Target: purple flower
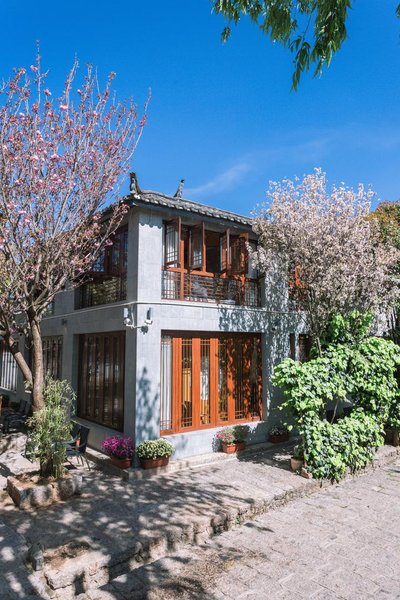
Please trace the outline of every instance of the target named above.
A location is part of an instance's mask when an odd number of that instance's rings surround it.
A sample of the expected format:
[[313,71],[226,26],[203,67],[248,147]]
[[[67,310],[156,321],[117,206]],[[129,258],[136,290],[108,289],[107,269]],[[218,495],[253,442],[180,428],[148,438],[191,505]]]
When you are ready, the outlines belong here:
[[101,447],[107,455],[111,455],[115,456],[119,458],[132,458],[134,454],[135,449],[134,444],[132,437],[122,437],[118,435],[112,435],[107,438],[101,443]]

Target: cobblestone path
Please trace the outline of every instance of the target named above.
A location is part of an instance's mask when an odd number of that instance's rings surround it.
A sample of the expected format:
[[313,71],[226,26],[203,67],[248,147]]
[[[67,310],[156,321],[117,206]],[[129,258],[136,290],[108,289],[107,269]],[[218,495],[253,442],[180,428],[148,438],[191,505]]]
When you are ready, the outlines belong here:
[[400,594],[400,458],[393,463],[368,474],[325,489],[262,516],[253,521],[215,537],[202,547],[185,550],[117,578],[103,588],[79,597],[100,600],[120,598],[155,600],[193,599],[200,600],[295,600],[299,599],[330,600],[397,599]]

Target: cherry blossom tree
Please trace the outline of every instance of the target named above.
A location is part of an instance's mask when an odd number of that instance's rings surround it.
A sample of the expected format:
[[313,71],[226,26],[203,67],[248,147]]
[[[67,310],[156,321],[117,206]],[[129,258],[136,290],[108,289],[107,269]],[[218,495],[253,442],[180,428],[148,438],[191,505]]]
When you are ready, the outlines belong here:
[[[32,389],[34,410],[42,408],[44,381],[40,322],[48,306],[67,283],[74,282],[89,270],[120,223],[127,208],[116,198],[122,178],[129,168],[132,155],[140,138],[146,119],[147,102],[142,117],[138,119],[136,107],[132,101],[118,102],[110,90],[114,74],[110,75],[102,89],[91,66],[87,66],[79,88],[77,60],[67,76],[61,95],[55,98],[47,85],[48,73],[42,73],[39,54],[29,71],[19,67],[0,87],[0,332],[14,357],[28,386]],[[24,334],[32,346],[32,367],[28,364],[18,344],[18,334]]]
[[336,313],[349,314],[355,310],[362,312],[369,310],[380,313],[395,303],[399,290],[396,267],[400,252],[388,241],[383,241],[375,219],[369,219],[372,192],[359,185],[357,191],[342,185],[328,190],[325,174],[318,169],[300,181],[286,180],[280,183],[271,183],[267,196],[269,201],[258,209],[253,228],[259,237],[260,247],[253,255],[253,263],[265,274],[279,268],[288,274],[289,292],[291,300],[297,308],[303,311],[311,334],[318,341],[331,317]]

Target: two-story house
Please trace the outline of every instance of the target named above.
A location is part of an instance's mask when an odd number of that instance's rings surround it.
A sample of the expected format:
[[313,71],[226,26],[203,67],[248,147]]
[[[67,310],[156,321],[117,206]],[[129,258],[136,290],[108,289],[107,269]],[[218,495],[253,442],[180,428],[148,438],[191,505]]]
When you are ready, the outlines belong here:
[[[57,295],[51,313],[42,322],[45,366],[54,376],[69,380],[77,393],[77,418],[91,427],[90,444],[98,448],[105,437],[116,432],[134,436],[136,443],[163,435],[176,447],[175,458],[211,452],[216,431],[227,424],[246,424],[249,428],[249,442],[266,441],[268,428],[281,417],[276,409],[280,399],[270,382],[273,364],[289,355],[298,356],[298,338],[303,326],[297,314],[288,309],[286,278],[278,274],[262,278],[248,261],[247,243],[255,248],[257,244],[250,218],[180,198],[137,189],[126,198],[129,208],[124,222],[94,267],[89,280],[76,289],[67,290]],[[18,380],[16,396],[23,394],[23,382]]]

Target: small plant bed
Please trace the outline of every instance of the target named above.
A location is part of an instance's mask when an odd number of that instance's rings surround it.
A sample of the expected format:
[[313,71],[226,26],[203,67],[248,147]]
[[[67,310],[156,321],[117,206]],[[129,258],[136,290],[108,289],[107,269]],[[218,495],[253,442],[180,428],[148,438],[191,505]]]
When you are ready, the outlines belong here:
[[140,443],[137,448],[137,453],[142,469],[148,469],[162,467],[168,465],[170,458],[174,452],[174,448],[171,443],[161,438],[156,440],[147,440]]
[[66,560],[79,558],[92,549],[89,543],[85,541],[78,541],[78,540],[61,546],[57,548],[49,550],[44,553],[46,566],[47,565],[53,568],[61,568]]
[[272,427],[269,433],[269,438],[268,438],[271,443],[283,443],[288,441],[289,439],[289,431],[285,425],[281,424]]
[[131,467],[135,449],[133,439],[130,437],[123,437],[116,435],[112,435],[105,439],[101,444],[103,450],[110,458],[111,463],[115,466],[122,469],[126,469]]
[[14,502],[20,509],[25,510],[49,506],[54,503],[61,501],[66,500],[74,495],[80,495],[82,490],[82,473],[77,470],[72,470],[61,477],[43,477],[38,472],[28,473],[7,477],[7,491]]
[[224,453],[231,454],[244,450],[245,446],[245,442],[246,432],[243,427],[237,426],[228,426],[230,427],[225,427],[216,434],[216,439],[220,442],[221,448]]

